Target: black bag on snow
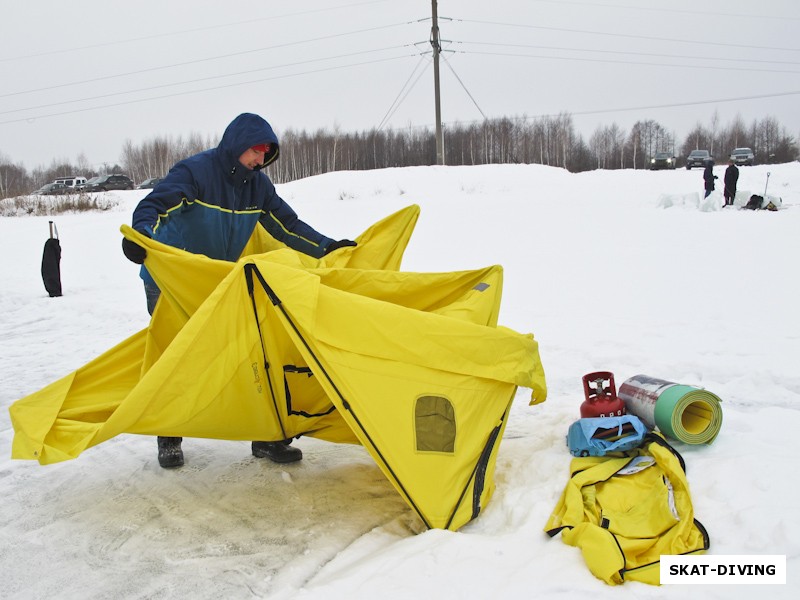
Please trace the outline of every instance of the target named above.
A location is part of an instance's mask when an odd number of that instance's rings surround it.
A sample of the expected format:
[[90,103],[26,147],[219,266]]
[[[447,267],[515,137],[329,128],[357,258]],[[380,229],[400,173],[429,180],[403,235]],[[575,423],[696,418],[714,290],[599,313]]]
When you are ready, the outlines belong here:
[[744,208],[752,210],[758,210],[762,208],[764,199],[762,196],[753,194],[750,198]]
[[50,297],[55,297],[62,296],[62,288],[60,274],[61,247],[56,228],[54,236],[54,224],[50,220],[50,238],[45,242],[41,268],[41,272],[45,288]]

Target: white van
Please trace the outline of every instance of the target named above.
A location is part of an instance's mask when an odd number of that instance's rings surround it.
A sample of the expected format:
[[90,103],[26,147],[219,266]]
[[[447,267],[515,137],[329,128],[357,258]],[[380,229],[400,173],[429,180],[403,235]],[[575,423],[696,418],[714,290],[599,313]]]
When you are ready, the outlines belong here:
[[71,188],[76,188],[77,186],[85,184],[87,181],[85,177],[75,177],[72,176],[68,177],[63,177],[55,179],[53,183],[61,183]]

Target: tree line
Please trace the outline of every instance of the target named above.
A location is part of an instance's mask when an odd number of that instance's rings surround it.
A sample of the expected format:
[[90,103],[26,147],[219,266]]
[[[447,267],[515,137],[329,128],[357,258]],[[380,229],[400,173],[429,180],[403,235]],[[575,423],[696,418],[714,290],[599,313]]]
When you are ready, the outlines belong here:
[[[644,169],[655,152],[670,152],[680,159],[695,149],[708,149],[718,162],[724,162],[733,147],[750,147],[754,151],[756,163],[780,163],[798,160],[798,143],[774,117],[759,118],[747,126],[740,116],[723,125],[715,112],[708,125],[697,124],[679,143],[674,134],[655,120],[638,121],[627,131],[616,124],[598,127],[586,141],[576,131],[570,113],[558,115],[531,119],[525,117],[489,119],[479,123],[449,124],[444,127],[444,157],[446,165],[470,165],[516,163],[549,165],[577,172],[598,169]],[[270,176],[277,184],[333,171],[428,165],[436,164],[436,145],[433,131],[426,128],[377,130],[349,133],[337,129],[312,131],[289,129],[280,136],[281,158],[268,168]],[[23,195],[58,177],[69,175],[95,176],[105,173],[124,173],[136,182],[165,175],[176,161],[218,144],[219,139],[194,133],[187,137],[157,136],[136,145],[129,139],[123,143],[119,163],[101,165],[99,172],[81,154],[74,163],[53,161],[48,167],[38,167],[29,172],[0,153],[0,199]]]

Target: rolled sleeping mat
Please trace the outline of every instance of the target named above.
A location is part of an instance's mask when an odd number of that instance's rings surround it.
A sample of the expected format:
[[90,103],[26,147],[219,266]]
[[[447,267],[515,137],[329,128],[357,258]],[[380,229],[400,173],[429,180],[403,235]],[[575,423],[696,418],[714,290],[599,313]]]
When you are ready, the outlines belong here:
[[637,375],[625,381],[618,390],[618,397],[625,402],[627,412],[638,417],[650,428],[657,428],[666,436],[690,444],[711,443],[719,433],[722,423],[721,399],[714,394],[704,389],[659,379],[644,375]]

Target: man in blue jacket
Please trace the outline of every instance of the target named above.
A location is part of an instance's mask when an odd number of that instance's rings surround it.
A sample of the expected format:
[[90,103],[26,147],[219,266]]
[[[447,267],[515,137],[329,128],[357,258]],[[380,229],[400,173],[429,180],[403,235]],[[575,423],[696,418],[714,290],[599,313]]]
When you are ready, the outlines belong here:
[[[258,115],[245,113],[235,118],[226,129],[218,146],[178,162],[169,173],[137,206],[133,213],[132,228],[160,242],[215,259],[237,261],[257,224],[261,223],[269,234],[293,249],[318,258],[338,248],[357,245],[353,241],[328,238],[300,220],[292,208],[278,195],[272,182],[261,170],[279,157],[278,139],[268,122]],[[291,439],[280,442],[252,441],[252,455],[283,463],[294,462],[303,458],[300,449],[290,446]],[[158,437],[158,462],[163,468],[181,467],[184,463],[180,437]],[[144,282],[148,311],[152,314],[161,291],[143,265],[140,274]],[[123,238],[122,246],[124,254],[134,263],[143,264],[146,254],[145,248]]]

